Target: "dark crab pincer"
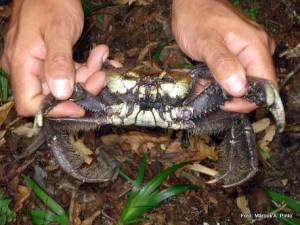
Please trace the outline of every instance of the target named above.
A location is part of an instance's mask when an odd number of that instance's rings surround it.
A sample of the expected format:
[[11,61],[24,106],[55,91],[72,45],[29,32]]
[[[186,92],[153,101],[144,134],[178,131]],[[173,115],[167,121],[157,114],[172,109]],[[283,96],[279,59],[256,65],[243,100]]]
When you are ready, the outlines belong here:
[[[176,71],[164,72],[149,75],[147,72],[136,69],[116,69],[110,68],[106,69],[107,79],[107,85],[98,96],[93,96],[86,92],[79,84],[75,85],[74,92],[71,100],[83,107],[89,113],[83,118],[46,118],[44,122],[44,131],[47,137],[47,141],[56,159],[65,172],[82,181],[92,183],[110,180],[116,172],[117,162],[108,154],[101,152],[90,165],[85,164],[84,159],[75,153],[68,137],[68,132],[89,129],[95,129],[105,124],[109,124],[122,126],[131,125],[187,130],[196,134],[212,134],[227,130],[227,134],[221,146],[220,154],[221,160],[220,172],[211,182],[223,180],[224,187],[231,187],[245,182],[255,174],[258,168],[255,138],[250,122],[244,114],[225,112],[219,109],[226,101],[230,101],[232,97],[227,93],[215,82],[206,66],[201,65],[188,73]],[[269,81],[263,79],[248,77],[249,88],[247,93],[244,97],[245,101],[254,102],[259,106],[268,108],[273,115],[277,125],[277,132],[283,131],[285,124],[284,109],[276,87]],[[37,124],[42,125],[42,117],[58,103],[49,95],[44,101],[40,111],[36,117]],[[196,90],[202,80],[207,82],[200,94],[196,95]]]

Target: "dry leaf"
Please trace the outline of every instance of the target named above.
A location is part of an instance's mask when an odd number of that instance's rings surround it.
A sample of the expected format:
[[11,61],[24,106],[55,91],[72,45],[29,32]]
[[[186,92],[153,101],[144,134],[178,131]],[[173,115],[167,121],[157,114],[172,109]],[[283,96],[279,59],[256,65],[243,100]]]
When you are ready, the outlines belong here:
[[266,146],[273,140],[276,133],[276,126],[274,125],[270,125],[272,126],[269,126],[266,130],[265,136],[262,138],[263,139],[259,141],[261,146]]
[[[245,217],[249,220],[252,220],[251,212],[248,206],[248,200],[247,200],[245,195],[241,195],[243,196],[240,196],[236,199],[237,205],[240,210],[242,214],[242,215],[246,215],[243,217]],[[249,215],[251,216],[248,216]]]
[[[73,146],[75,151],[84,159],[85,163],[88,163],[86,164],[90,165],[92,161],[92,157],[89,156],[93,154],[93,151],[87,147],[81,139],[77,140],[78,141],[71,140],[71,142]],[[70,139],[72,139],[71,137]]]
[[163,146],[168,144],[170,140],[169,139],[166,135],[163,135],[159,137],[157,135],[145,133],[143,132],[132,131],[130,132],[125,134],[119,135],[112,135],[102,136],[101,141],[106,145],[116,145],[116,144],[120,145],[122,149],[135,152],[136,153],[144,153],[144,152],[149,150],[155,146],[159,146],[157,147]]
[[156,42],[150,42],[150,43],[146,45],[143,49],[140,50],[140,53],[138,57],[138,61],[143,61],[145,58],[149,53],[150,51],[151,53],[151,49],[153,49],[159,44]]
[[284,179],[282,179],[281,182],[283,185],[284,186],[286,186],[287,185],[289,180],[286,178]]
[[201,160],[208,158],[212,160],[217,160],[218,158],[215,146],[212,146],[208,145],[208,144],[210,140],[209,136],[206,135],[202,136],[193,135],[189,140],[190,140],[191,147],[191,150],[197,151],[198,153],[198,157],[202,159]]
[[0,131],[0,148],[6,141],[4,137],[5,133],[6,135],[6,130],[2,130],[4,131]]
[[15,209],[14,207],[15,212],[17,212],[23,208],[23,203],[27,200],[30,195],[31,191],[27,186],[19,185],[18,184],[17,191],[14,196],[15,198]]
[[92,215],[88,218],[84,220],[81,224],[82,225],[92,225],[95,219],[101,214],[101,210],[97,210],[97,211],[92,214],[94,215]]
[[254,131],[254,133],[258,133],[263,131],[267,129],[270,125],[271,122],[269,118],[264,118],[262,119],[257,121],[253,123],[252,122],[252,127]]
[[17,135],[23,137],[31,138],[34,134],[33,123],[30,122],[28,123],[23,124],[18,127],[13,129],[12,132]]
[[194,164],[188,166],[189,169],[199,172],[203,174],[209,175],[210,176],[214,177],[219,173],[216,170],[209,168],[198,163],[194,163]]
[[260,156],[265,160],[268,160],[266,159],[270,158],[270,154],[271,150],[268,145],[273,139],[276,133],[276,127],[275,125],[271,125],[266,129],[264,137],[260,140],[259,139],[258,144],[260,152]]
[[12,101],[10,102],[9,102],[5,104],[0,107],[0,127],[6,119],[8,115],[8,114],[14,105],[14,102]]

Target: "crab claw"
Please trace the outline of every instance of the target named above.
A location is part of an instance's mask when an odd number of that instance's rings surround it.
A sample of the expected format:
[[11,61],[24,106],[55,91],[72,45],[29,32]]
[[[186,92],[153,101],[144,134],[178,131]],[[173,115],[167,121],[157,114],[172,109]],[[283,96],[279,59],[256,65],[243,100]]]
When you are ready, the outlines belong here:
[[272,114],[276,123],[277,128],[277,132],[279,133],[283,132],[286,123],[285,118],[285,114],[284,107],[277,88],[271,81],[259,78],[250,77],[248,78],[249,82],[249,88],[247,93],[244,98],[248,101],[256,103],[259,106],[267,107]]

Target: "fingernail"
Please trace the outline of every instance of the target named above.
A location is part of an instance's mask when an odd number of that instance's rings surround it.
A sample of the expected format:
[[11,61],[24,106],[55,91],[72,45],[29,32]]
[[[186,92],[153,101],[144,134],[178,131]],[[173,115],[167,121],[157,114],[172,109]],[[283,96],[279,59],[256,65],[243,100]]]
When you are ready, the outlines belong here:
[[234,95],[238,95],[235,97],[241,97],[239,96],[245,94],[247,84],[246,80],[243,76],[239,75],[231,75],[225,82],[226,87],[227,85],[227,90]]
[[56,79],[51,81],[50,84],[50,88],[54,96],[59,99],[65,99],[69,98],[72,93],[72,85],[70,81],[67,79],[63,78],[61,79]]

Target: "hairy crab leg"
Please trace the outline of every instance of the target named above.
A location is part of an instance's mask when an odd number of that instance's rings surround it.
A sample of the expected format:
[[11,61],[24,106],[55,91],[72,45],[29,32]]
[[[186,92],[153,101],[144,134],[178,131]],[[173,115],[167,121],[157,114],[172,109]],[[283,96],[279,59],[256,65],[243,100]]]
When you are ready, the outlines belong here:
[[92,183],[105,182],[111,180],[117,172],[117,161],[111,157],[103,151],[101,151],[101,155],[95,156],[93,160],[90,165],[86,164],[83,158],[75,152],[69,140],[69,135],[67,132],[59,131],[54,127],[55,123],[52,123],[47,120],[45,124],[47,135],[47,142],[50,147],[55,158],[63,170],[68,174],[75,178],[84,182]]
[[[235,114],[219,111],[208,115],[204,120],[194,121],[197,127],[195,130],[196,134],[208,133],[209,134],[215,134],[225,130],[229,130],[229,133],[221,145],[219,150],[220,160],[220,173],[212,180],[207,183],[215,183],[222,180],[224,181],[223,187],[227,188],[239,185],[247,181],[254,176],[258,169],[258,164],[255,139],[255,136],[250,123],[246,116],[241,114],[235,113]],[[211,126],[211,124],[218,124],[218,126]]]

